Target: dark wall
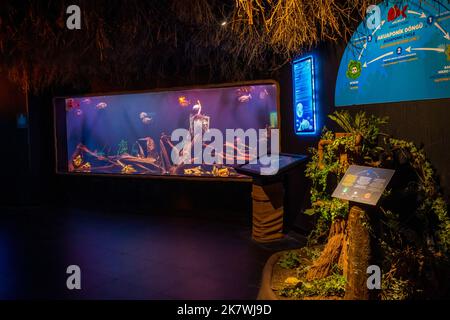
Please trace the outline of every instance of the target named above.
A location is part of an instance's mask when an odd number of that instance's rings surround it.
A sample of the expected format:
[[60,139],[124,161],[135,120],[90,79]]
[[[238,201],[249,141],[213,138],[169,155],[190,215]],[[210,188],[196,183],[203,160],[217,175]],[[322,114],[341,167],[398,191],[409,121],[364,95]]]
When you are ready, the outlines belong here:
[[27,195],[28,175],[29,172],[28,159],[27,129],[17,129],[16,117],[20,113],[26,113],[25,94],[16,86],[7,80],[4,75],[0,75],[0,135],[1,139],[0,164],[0,203],[7,204],[13,204],[19,202],[24,201]]
[[[320,132],[321,128],[325,125],[330,128],[330,124],[327,120],[327,114],[333,112],[334,100],[334,85],[336,78],[337,70],[335,70],[339,64],[340,56],[335,55],[339,48],[331,44],[323,44],[316,49],[304,54],[313,56],[315,61],[316,87],[316,93],[318,112],[317,124]],[[313,136],[299,136],[295,134],[293,121],[294,115],[293,101],[292,74],[291,64],[287,64],[281,71],[278,80],[280,84],[281,138],[281,146],[282,152],[298,154],[309,154],[308,149],[311,147],[315,147],[320,139],[320,134]],[[314,218],[304,215],[302,212],[310,206],[309,195],[309,189],[310,181],[305,178],[304,173],[295,172],[289,181],[288,198],[289,219],[291,224],[299,231],[307,235],[313,227]]]
[[[323,44],[316,49],[304,55],[313,55],[316,69],[316,92],[319,134],[321,129],[325,125],[330,128],[330,123],[326,116],[334,110],[334,89],[340,57],[340,48],[332,44]],[[279,78],[280,86],[281,107],[282,151],[290,153],[307,153],[309,147],[316,146],[320,138],[320,134],[313,136],[297,136],[294,131],[293,117],[294,117],[291,64],[284,66]]]

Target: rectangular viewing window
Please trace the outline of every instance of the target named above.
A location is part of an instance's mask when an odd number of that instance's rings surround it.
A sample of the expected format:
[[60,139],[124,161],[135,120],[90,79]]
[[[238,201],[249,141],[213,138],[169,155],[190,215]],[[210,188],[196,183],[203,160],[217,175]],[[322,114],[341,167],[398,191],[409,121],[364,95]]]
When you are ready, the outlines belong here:
[[[58,173],[127,175],[213,177],[218,178],[248,178],[237,173],[235,169],[236,160],[247,161],[251,152],[248,136],[235,137],[233,145],[233,164],[228,164],[226,133],[227,129],[241,129],[245,132],[249,129],[269,129],[278,127],[278,85],[272,81],[260,82],[190,89],[178,89],[165,91],[55,98],[55,127]],[[198,127],[203,137],[210,129],[218,129],[223,135],[223,148],[217,153],[212,154],[222,160],[223,164],[190,163],[186,162],[178,164],[173,161],[172,154],[182,150],[186,143],[194,145],[194,139],[199,139],[193,129]],[[191,140],[180,146],[179,141],[172,141],[171,135],[177,128],[189,134]],[[202,140],[200,145],[203,152],[208,148],[211,142]],[[198,156],[193,146],[191,158]]]
[[294,94],[293,98],[294,106],[294,130],[297,135],[311,135],[316,134],[316,129],[317,125],[316,120],[316,108],[315,93],[314,60],[312,56],[301,58],[293,61],[293,88]]

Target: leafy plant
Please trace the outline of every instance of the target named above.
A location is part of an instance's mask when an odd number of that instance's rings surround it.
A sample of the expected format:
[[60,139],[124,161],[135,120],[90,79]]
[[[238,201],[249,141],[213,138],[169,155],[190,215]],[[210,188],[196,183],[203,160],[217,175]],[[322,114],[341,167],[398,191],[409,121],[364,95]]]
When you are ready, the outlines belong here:
[[278,262],[278,265],[286,269],[293,269],[299,266],[301,262],[300,257],[298,253],[294,251],[289,251],[283,254],[283,255]]
[[321,254],[321,250],[317,247],[312,247],[314,248],[309,247],[305,247],[304,249],[305,253],[308,258],[308,259],[313,260],[317,259],[320,255]]
[[[383,297],[406,299],[413,296],[428,287],[431,279],[438,276],[434,270],[449,260],[450,240],[450,219],[448,213],[448,205],[439,191],[434,171],[422,148],[418,148],[414,143],[393,138],[383,133],[379,128],[387,122],[386,118],[380,118],[360,112],[353,117],[347,111],[335,113],[329,116],[347,133],[339,135],[325,129],[321,137],[325,142],[321,158],[317,149],[311,149],[311,162],[307,165],[306,176],[312,180],[311,195],[312,207],[304,213],[317,216],[316,227],[308,238],[308,245],[317,244],[326,239],[330,225],[337,218],[345,218],[348,212],[348,202],[332,198],[331,194],[350,164],[354,164],[395,169],[396,174],[389,190],[385,191],[374,214],[379,217],[381,225],[377,233],[367,228],[378,243],[381,251],[383,274],[389,273],[389,284]],[[431,286],[428,292],[433,295],[434,291]]]
[[383,300],[405,300],[409,298],[412,294],[410,281],[401,279],[394,276],[395,266],[389,273],[383,274],[381,283],[382,285],[381,296],[379,297]]
[[329,116],[329,118],[337,123],[345,132],[350,133],[354,135],[360,135],[367,141],[371,143],[375,143],[380,133],[380,127],[386,124],[388,120],[386,117],[380,118],[373,115],[367,116],[365,112],[358,112],[353,119],[349,112],[338,112],[338,111]]
[[279,294],[284,297],[291,297],[298,298],[318,296],[325,297],[335,296],[339,297],[343,297],[345,294],[345,288],[346,282],[345,277],[339,274],[334,274],[330,276],[322,279],[316,280],[309,282],[300,282],[295,286],[288,286],[280,290]]

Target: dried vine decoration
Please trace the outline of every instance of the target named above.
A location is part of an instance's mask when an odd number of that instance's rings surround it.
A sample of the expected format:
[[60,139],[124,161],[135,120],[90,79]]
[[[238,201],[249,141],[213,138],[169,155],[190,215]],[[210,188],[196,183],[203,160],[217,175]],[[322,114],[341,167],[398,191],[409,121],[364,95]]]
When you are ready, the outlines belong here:
[[180,21],[186,24],[191,25],[213,25],[218,22],[216,17],[210,4],[207,0],[191,0],[187,2],[186,0],[173,0],[171,6],[171,10],[177,17]]
[[70,31],[66,28],[67,4],[63,1],[47,1],[31,0],[24,2],[5,0],[0,5],[0,72],[5,73],[26,90],[37,91],[55,86],[85,86],[95,82],[111,84],[117,87],[130,88],[144,84],[157,86],[161,83],[188,83],[236,81],[270,77],[293,56],[323,40],[336,40],[348,34],[353,20],[357,20],[365,10],[365,0],[338,1],[326,0],[317,1],[295,0],[177,0],[155,1],[129,0],[82,0],[76,1],[82,11],[82,31]]
[[[320,0],[316,1],[298,0],[236,0],[236,6],[233,24],[233,28],[241,37],[246,35],[257,45],[265,48],[267,42],[277,53],[286,57],[290,57],[312,47],[321,41],[327,40],[336,41],[340,39],[346,40],[351,33],[356,22],[361,20],[370,1],[364,0],[337,1],[333,0]],[[259,41],[254,39],[260,37]]]

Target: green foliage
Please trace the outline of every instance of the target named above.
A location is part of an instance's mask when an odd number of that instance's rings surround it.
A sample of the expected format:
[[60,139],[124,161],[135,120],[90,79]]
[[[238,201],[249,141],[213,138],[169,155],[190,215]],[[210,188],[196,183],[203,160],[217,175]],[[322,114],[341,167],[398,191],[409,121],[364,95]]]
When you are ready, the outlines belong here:
[[300,298],[317,296],[326,297],[334,296],[341,297],[345,296],[345,288],[346,282],[345,277],[337,273],[323,279],[315,280],[308,282],[300,282],[295,286],[289,286],[280,290],[279,294],[284,297]]
[[326,218],[320,215],[318,215],[318,216],[315,227],[309,235],[307,239],[308,246],[312,246],[317,245],[323,243],[325,239],[327,239],[329,231],[330,225],[330,221]]
[[[363,111],[352,117],[349,112],[335,112],[331,117],[347,134],[337,136],[329,130],[324,131],[321,138],[330,142],[323,147],[323,157],[320,163],[317,149],[311,149],[311,162],[307,165],[306,176],[312,180],[311,195],[312,207],[304,213],[318,216],[316,228],[310,235],[308,244],[316,244],[325,239],[332,221],[339,217],[345,218],[348,211],[348,202],[331,198],[331,194],[347,169],[349,164],[354,164],[395,169],[396,173],[391,189],[385,191],[378,205],[374,210],[379,210],[381,226],[375,235],[368,223],[369,230],[378,242],[381,249],[383,274],[388,273],[389,277],[384,298],[395,299],[404,299],[422,291],[430,283],[429,279],[437,276],[433,271],[436,266],[448,261],[450,248],[450,219],[448,213],[448,205],[440,193],[434,171],[423,150],[411,142],[392,138],[381,132],[380,127],[386,123],[386,119],[366,115]],[[341,158],[341,154],[346,154],[346,158]],[[434,294],[432,287],[429,293]]]
[[382,281],[381,300],[404,300],[408,299],[411,295],[411,285],[409,281],[383,275],[382,277]]
[[366,143],[368,142],[372,144],[376,142],[380,133],[380,127],[388,122],[386,117],[380,118],[373,115],[367,116],[365,112],[358,112],[353,119],[349,112],[338,112],[338,111],[328,117],[337,123],[345,132],[350,133],[354,135],[361,135],[365,139]]
[[293,269],[299,266],[301,262],[300,257],[298,253],[294,251],[289,251],[285,253],[284,253],[282,257],[280,259],[277,264],[283,268],[288,269]]
[[122,155],[128,153],[128,142],[125,140],[121,140],[119,144],[118,143],[118,148],[117,155]]
[[[372,164],[376,162],[382,149],[376,145],[379,136],[382,134],[379,127],[387,122],[386,118],[378,118],[373,115],[369,117],[363,112],[357,113],[354,120],[348,112],[336,112],[329,118],[336,122],[349,135],[337,137],[331,132],[325,129],[322,135],[321,139],[330,141],[330,143],[324,146],[322,162],[320,162],[318,150],[314,148],[310,149],[312,155],[311,160],[307,165],[306,176],[312,181],[311,196],[312,208],[304,212],[307,214],[318,214],[326,220],[330,222],[339,217],[346,217],[348,210],[348,202],[331,197],[332,192],[347,169],[349,163],[358,164]],[[347,162],[339,160],[340,153],[345,153],[349,156]]]
[[[311,196],[312,208],[305,213],[309,214],[319,214],[328,221],[332,221],[335,217],[341,217],[345,216],[348,210],[348,206],[346,202],[331,197],[331,195],[328,184],[330,176],[335,176],[337,180],[341,178],[346,169],[339,163],[336,152],[340,142],[339,141],[328,146],[324,150],[322,163],[324,165],[320,167],[318,151],[315,149],[311,149],[312,155],[311,161],[307,164],[307,168],[305,172],[306,176],[312,180]],[[324,133],[324,139],[326,139],[327,133]]]
[[414,191],[422,200],[417,210],[417,214],[421,215],[428,220],[427,217],[434,216],[438,222],[434,228],[434,235],[440,250],[447,253],[450,249],[450,219],[448,215],[448,206],[442,196],[438,191],[434,171],[431,164],[427,159],[423,150],[418,148],[411,142],[390,138],[388,143],[392,149],[399,151],[403,161],[407,161],[414,169],[418,178],[418,182],[413,185]]
[[318,247],[310,247],[306,246],[305,248],[304,246],[304,251],[307,257],[312,261],[313,261],[320,257],[321,253],[321,249]]
[[450,221],[447,209],[447,205],[442,197],[439,197],[434,200],[431,209],[437,216],[440,223],[437,231],[436,232],[438,240],[439,238],[439,243],[444,251],[448,252],[450,249]]

